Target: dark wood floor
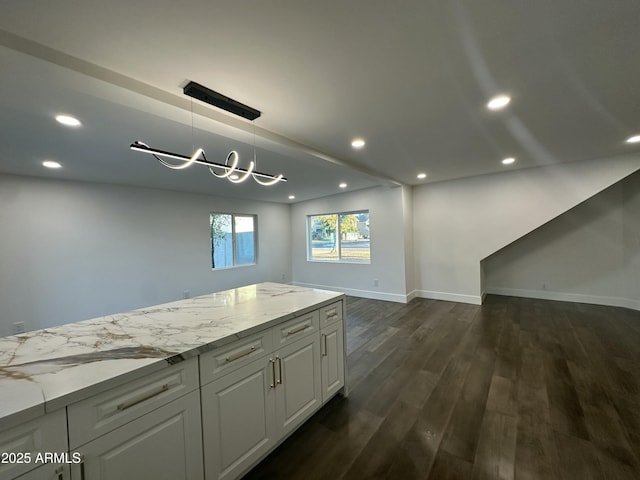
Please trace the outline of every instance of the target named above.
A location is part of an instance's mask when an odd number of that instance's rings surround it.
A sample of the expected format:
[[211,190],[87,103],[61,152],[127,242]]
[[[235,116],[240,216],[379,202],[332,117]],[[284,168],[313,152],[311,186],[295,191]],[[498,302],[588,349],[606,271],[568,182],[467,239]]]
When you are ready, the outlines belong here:
[[483,307],[417,298],[407,305],[348,297],[347,306],[348,377],[351,390],[349,398],[336,397],[245,477],[249,479],[359,479],[378,478],[401,479],[640,479],[640,312],[608,307],[495,296],[490,296]]

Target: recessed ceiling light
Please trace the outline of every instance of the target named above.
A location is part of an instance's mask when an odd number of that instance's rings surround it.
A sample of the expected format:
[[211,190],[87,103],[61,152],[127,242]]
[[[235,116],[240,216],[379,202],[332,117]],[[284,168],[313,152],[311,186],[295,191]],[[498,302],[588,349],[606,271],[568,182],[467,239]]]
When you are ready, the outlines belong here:
[[499,95],[494,97],[487,103],[487,107],[491,110],[497,110],[501,109],[505,107],[510,103],[511,99],[508,95]]
[[52,169],[56,169],[61,168],[61,164],[55,161],[47,160],[45,161],[43,161],[42,164],[44,167]]
[[347,187],[347,183],[343,183],[345,182],[341,183],[340,182],[339,187],[343,189]]
[[425,179],[427,176],[427,174],[425,173],[419,173],[417,176],[418,179]]
[[515,162],[515,158],[511,157],[510,157],[502,160],[502,164],[507,165],[513,164]]
[[296,198],[295,195],[290,195],[289,194],[288,199],[292,200]]
[[74,117],[67,115],[57,115],[55,118],[58,122],[66,126],[76,127],[81,125],[80,121]]
[[636,136],[629,137],[626,141],[626,143],[640,143],[640,135],[634,135]]
[[355,138],[351,143],[352,147],[358,149],[364,147],[366,141],[360,138]]

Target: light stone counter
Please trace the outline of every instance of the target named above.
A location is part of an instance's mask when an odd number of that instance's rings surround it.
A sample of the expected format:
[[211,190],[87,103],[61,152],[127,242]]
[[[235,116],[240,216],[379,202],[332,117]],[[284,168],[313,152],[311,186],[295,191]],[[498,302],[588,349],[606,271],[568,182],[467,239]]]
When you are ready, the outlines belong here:
[[254,333],[286,320],[344,298],[342,293],[271,283],[262,283],[114,315],[8,337],[0,338],[0,430],[34,418],[105,390]]

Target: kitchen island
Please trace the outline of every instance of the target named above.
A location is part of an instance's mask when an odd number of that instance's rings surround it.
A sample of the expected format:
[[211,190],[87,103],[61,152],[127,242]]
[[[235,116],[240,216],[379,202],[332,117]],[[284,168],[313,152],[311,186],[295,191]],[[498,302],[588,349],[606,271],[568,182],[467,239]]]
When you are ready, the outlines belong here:
[[[99,479],[122,478],[199,478],[236,478],[252,467],[336,393],[345,394],[344,294],[272,283],[264,283],[0,339],[0,456],[0,479],[67,478],[72,469],[75,478]],[[37,454],[58,454],[47,461],[34,461]]]

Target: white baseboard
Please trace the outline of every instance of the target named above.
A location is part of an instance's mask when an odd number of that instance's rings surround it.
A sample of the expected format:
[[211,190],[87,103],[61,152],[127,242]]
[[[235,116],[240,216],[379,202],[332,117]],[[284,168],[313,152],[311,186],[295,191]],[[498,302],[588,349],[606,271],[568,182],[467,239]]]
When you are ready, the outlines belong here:
[[407,297],[407,303],[414,299],[414,298],[418,298],[418,295],[417,290],[414,289],[414,290],[409,293],[406,297]]
[[423,298],[463,303],[477,305],[481,305],[488,294],[541,299],[610,306],[627,308],[640,311],[640,300],[622,298],[546,291],[493,287],[489,287],[479,296],[422,290],[414,290],[406,295],[386,292],[372,291],[325,285],[321,285],[296,282],[291,282],[292,285],[342,292],[350,296],[403,303],[407,303],[415,298]]
[[364,290],[340,287],[339,286],[321,285],[312,284],[297,282],[292,282],[293,285],[310,288],[312,288],[342,292],[348,295],[356,297],[367,298],[379,300],[390,301],[398,303],[407,303],[410,297],[415,291],[407,295],[384,292]]
[[452,293],[421,290],[417,290],[416,296],[422,298],[455,302],[471,304],[478,305],[482,305],[482,297],[478,296]]
[[640,310],[640,301],[626,298],[602,296],[579,294],[541,290],[535,290],[519,289],[496,287],[488,287],[486,293],[499,295],[521,297],[570,302],[601,305],[627,308],[635,310]]

